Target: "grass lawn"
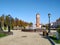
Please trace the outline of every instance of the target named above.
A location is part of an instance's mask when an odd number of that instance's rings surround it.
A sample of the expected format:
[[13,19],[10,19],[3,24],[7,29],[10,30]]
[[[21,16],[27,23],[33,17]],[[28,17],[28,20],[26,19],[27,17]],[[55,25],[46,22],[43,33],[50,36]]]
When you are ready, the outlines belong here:
[[2,33],[0,33],[0,38],[3,37],[8,36],[6,34]]
[[60,44],[60,40],[57,39],[56,36],[50,36],[50,37],[55,43]]

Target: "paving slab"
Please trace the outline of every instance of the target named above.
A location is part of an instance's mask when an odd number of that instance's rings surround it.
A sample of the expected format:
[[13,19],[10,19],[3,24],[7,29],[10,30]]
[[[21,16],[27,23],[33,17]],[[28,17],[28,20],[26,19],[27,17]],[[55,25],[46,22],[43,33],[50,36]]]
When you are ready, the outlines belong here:
[[51,44],[48,39],[44,38],[40,35],[40,32],[23,32],[19,30],[13,30],[12,33],[13,31],[13,35],[5,36],[7,37],[0,38],[0,45],[51,45]]

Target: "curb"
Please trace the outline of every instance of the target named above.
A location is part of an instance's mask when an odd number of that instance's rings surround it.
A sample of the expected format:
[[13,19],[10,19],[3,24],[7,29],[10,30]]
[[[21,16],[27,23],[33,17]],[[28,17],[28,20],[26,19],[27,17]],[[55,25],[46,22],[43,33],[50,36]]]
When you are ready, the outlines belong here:
[[48,40],[50,41],[52,45],[60,45],[60,44],[55,43],[48,35]]

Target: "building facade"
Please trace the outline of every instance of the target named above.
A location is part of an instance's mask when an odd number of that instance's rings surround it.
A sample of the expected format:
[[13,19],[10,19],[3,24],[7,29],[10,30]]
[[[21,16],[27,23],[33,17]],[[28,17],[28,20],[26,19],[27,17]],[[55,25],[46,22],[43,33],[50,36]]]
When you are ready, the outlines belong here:
[[58,27],[56,26],[60,25],[60,18],[55,21],[57,22],[53,22],[52,28],[53,27]]

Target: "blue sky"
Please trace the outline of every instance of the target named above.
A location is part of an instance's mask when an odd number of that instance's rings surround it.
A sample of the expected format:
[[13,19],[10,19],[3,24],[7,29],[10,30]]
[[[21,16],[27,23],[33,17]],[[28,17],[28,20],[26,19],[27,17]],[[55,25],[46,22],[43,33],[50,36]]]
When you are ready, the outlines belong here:
[[33,22],[35,25],[36,21],[36,13],[40,13],[40,20],[41,24],[44,24],[48,23],[48,13],[51,13],[51,22],[53,22],[60,17],[60,0],[0,0],[0,16],[3,14],[7,15],[8,14],[9,14],[13,17],[15,18],[16,17],[23,20],[27,22]]

